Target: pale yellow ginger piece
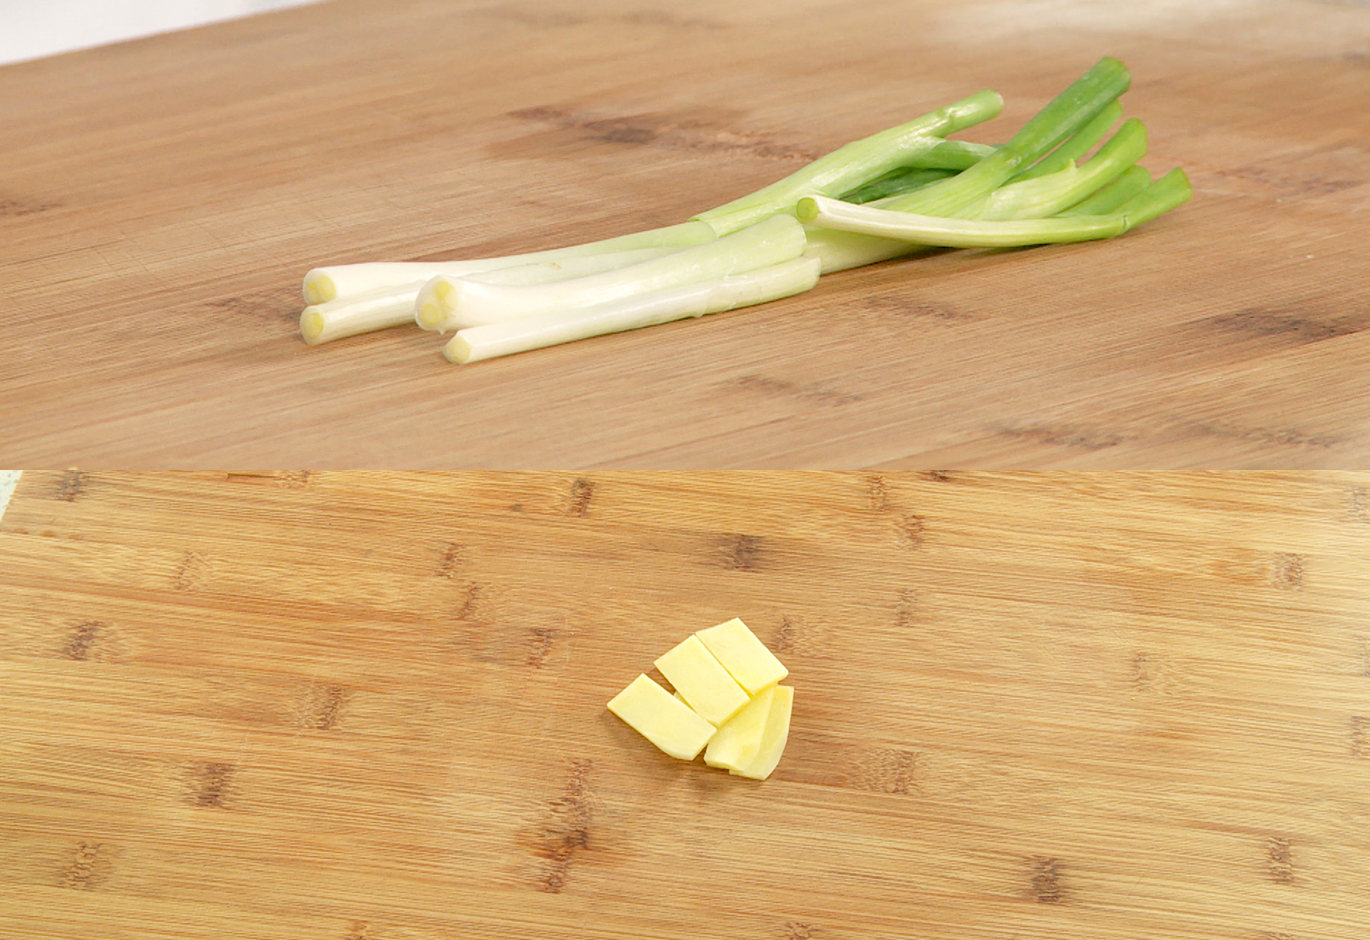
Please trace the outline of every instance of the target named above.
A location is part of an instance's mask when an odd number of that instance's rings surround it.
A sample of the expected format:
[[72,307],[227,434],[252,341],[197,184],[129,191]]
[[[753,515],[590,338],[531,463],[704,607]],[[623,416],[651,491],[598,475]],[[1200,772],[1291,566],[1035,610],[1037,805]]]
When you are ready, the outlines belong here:
[[735,716],[720,727],[705,749],[705,761],[709,766],[741,771],[756,759],[762,740],[776,686],[772,686],[759,694]]
[[773,772],[779,761],[787,742],[793,698],[793,687],[776,685],[774,691],[759,749],[754,760],[741,770],[729,770],[733,774],[763,781]]
[[724,667],[736,682],[753,695],[788,676],[788,670],[739,618],[735,618],[722,624],[700,631],[696,635],[703,644]]
[[715,726],[722,724],[747,705],[750,697],[696,636],[691,636],[655,661],[654,665],[675,688],[694,711]]
[[676,699],[661,686],[645,675],[640,675],[608,703],[607,708],[670,756],[684,760],[693,760],[715,734],[716,728],[683,702]]

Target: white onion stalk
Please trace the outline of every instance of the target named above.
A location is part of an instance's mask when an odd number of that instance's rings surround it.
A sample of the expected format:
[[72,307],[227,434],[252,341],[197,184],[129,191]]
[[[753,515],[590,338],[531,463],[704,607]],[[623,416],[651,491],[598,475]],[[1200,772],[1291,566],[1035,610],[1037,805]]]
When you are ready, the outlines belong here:
[[509,267],[645,248],[696,245],[713,240],[717,236],[707,223],[693,221],[632,234],[557,249],[491,258],[432,262],[381,262],[340,265],[316,268],[308,272],[304,280],[303,291],[305,304],[316,305],[374,291],[380,288],[419,285],[436,276],[445,275],[457,277]]
[[536,349],[600,335],[645,327],[766,302],[808,291],[818,282],[820,264],[816,259],[797,258],[790,261],[713,281],[684,285],[579,309],[555,310],[503,322],[466,328],[458,331],[444,349],[444,355],[454,363],[467,363]]
[[[413,322],[415,305],[423,282],[405,287],[380,287],[370,291],[306,307],[300,317],[300,332],[306,343],[312,345],[362,333]],[[496,269],[468,275],[469,279],[492,284],[537,284],[593,275],[675,253],[684,249],[674,246],[669,246],[590,255]]]
[[792,260],[804,253],[805,230],[793,216],[778,215],[712,242],[684,249],[671,255],[591,276],[547,284],[521,285],[488,284],[472,279],[435,277],[422,287],[415,305],[414,318],[425,329],[444,331],[496,323],[554,310],[586,307],[678,286],[715,280]]
[[[665,246],[634,249],[616,252],[588,255],[494,269],[463,276],[463,280],[495,285],[527,285],[548,283],[584,277],[615,270],[677,253],[690,246]],[[413,321],[413,303],[411,299],[410,320]],[[415,299],[419,289],[415,289]]]
[[860,234],[806,224],[806,248],[803,256],[820,261],[822,275],[876,263],[904,256],[927,248],[903,240]]
[[398,325],[412,320],[413,305],[418,289],[380,287],[374,290],[349,296],[344,299],[309,305],[302,311],[299,322],[301,336],[308,345],[316,345],[336,339]]

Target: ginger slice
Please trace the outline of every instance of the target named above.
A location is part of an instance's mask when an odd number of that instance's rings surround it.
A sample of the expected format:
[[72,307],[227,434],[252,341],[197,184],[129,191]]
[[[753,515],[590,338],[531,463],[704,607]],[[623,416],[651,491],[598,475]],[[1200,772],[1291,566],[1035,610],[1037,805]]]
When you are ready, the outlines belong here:
[[703,644],[723,666],[736,682],[753,695],[788,676],[788,670],[739,618],[735,618],[716,626],[700,631],[696,635]]
[[774,686],[763,691],[736,715],[722,726],[710,741],[705,752],[705,762],[710,766],[741,772],[756,760],[762,741],[775,690]]
[[692,635],[655,661],[654,665],[676,689],[692,709],[715,726],[723,724],[749,703],[749,695],[697,637]]
[[608,703],[607,708],[670,756],[684,760],[693,760],[716,733],[717,728],[644,674],[640,675]]
[[766,779],[776,767],[784,750],[787,740],[793,701],[793,687],[775,685],[760,746],[754,760],[741,770],[730,770],[730,774],[761,780]]

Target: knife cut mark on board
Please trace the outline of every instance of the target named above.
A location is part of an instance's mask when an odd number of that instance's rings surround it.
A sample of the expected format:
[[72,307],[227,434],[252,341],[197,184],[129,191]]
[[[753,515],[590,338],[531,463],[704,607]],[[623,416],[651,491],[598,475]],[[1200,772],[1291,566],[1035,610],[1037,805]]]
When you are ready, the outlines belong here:
[[211,808],[224,808],[236,771],[235,765],[227,762],[202,762],[193,767],[193,773],[195,785],[190,800],[197,806]]
[[37,214],[61,207],[63,203],[56,201],[30,200],[10,198],[0,199],[0,218],[13,218]]
[[62,650],[62,655],[69,660],[85,661],[91,658],[92,649],[95,645],[106,625],[98,621],[84,621],[76,626]]
[[1359,522],[1370,524],[1370,489],[1363,487],[1354,487],[1349,490],[1347,498],[1348,512],[1351,518]]
[[906,796],[916,786],[915,775],[917,760],[917,752],[896,748],[872,747],[863,750],[857,760],[855,782],[860,789],[876,792]]
[[899,591],[898,599],[895,607],[894,616],[895,625],[899,630],[904,631],[911,629],[916,623],[918,617],[919,599],[917,592],[909,588],[904,588]]
[[726,383],[752,392],[788,398],[802,402],[834,407],[841,407],[864,401],[864,395],[841,391],[817,382],[804,383],[757,374],[746,374]]
[[621,13],[581,13],[547,10],[510,3],[503,3],[472,10],[473,14],[511,21],[530,26],[553,28],[566,28],[598,23],[609,23],[677,29],[714,29],[725,28],[729,25],[723,21],[694,17],[683,17],[669,11],[625,11]]
[[452,579],[465,560],[466,547],[460,543],[448,541],[445,545],[436,572],[439,578]]
[[732,109],[703,107],[671,111],[643,112],[627,114],[601,111],[573,103],[530,107],[509,112],[509,116],[524,121],[548,125],[548,129],[521,138],[497,142],[487,147],[495,156],[523,158],[556,158],[565,148],[596,144],[606,144],[692,152],[736,154],[783,161],[809,162],[820,156],[820,152],[779,142],[764,134],[732,130],[745,124],[743,112]]
[[964,310],[947,303],[920,300],[901,293],[889,293],[867,297],[862,300],[860,307],[865,310],[894,319],[914,319],[946,323],[973,323],[985,319],[984,315]]
[[889,492],[887,480],[879,474],[870,476],[867,480],[867,494],[870,511],[881,512],[887,508]]
[[63,873],[62,886],[69,889],[92,890],[97,887],[99,872],[97,867],[102,860],[101,853],[102,844],[83,841],[79,843],[72,860]]
[[566,514],[573,517],[584,518],[587,514],[594,495],[596,486],[594,482],[585,478],[577,478],[570,487],[569,502]]
[[1272,837],[1266,842],[1267,869],[1270,880],[1277,884],[1293,884],[1295,880],[1295,873],[1292,857],[1290,840],[1284,838]]
[[1352,756],[1358,758],[1370,758],[1370,717],[1360,716],[1352,716],[1350,723],[1350,747]]
[[1199,324],[1222,335],[1272,340],[1283,345],[1297,346],[1355,334],[1370,329],[1370,314],[1357,313],[1334,315],[1306,306],[1284,307],[1249,307],[1203,320]]
[[278,324],[289,327],[293,331],[298,324],[299,292],[293,289],[278,289],[244,296],[235,296],[209,301],[205,305],[221,314],[229,314],[239,318]]
[[273,486],[290,489],[302,489],[309,485],[314,476],[314,472],[307,470],[268,473],[232,472],[225,474],[224,480],[228,483]]
[[1036,857],[1030,860],[1030,871],[1029,894],[1036,902],[1050,904],[1061,903],[1065,898],[1065,891],[1062,884],[1060,861],[1054,857]]
[[77,470],[67,470],[59,480],[57,486],[56,498],[61,501],[72,502],[82,495],[88,479],[84,472]]
[[480,583],[472,582],[467,587],[464,599],[461,606],[455,613],[455,620],[460,621],[467,621],[472,619],[476,612],[484,589]]
[[1305,566],[1303,556],[1293,553],[1275,553],[1272,558],[1272,582],[1277,589],[1295,591],[1302,590],[1305,577]]
[[721,548],[723,557],[722,566],[728,570],[755,572],[760,566],[760,557],[763,553],[765,541],[762,537],[744,534],[735,534],[724,538]]
[[1245,427],[1213,422],[1199,422],[1182,425],[1184,430],[1205,437],[1266,445],[1329,449],[1345,442],[1345,438],[1329,434],[1317,434],[1295,428],[1265,427]]
[[924,517],[912,514],[904,514],[901,519],[898,527],[901,538],[909,548],[917,549],[922,547],[924,541],[926,526],[926,521]]
[[578,855],[589,847],[593,813],[592,806],[593,800],[589,780],[594,764],[589,758],[572,761],[560,795],[548,801],[545,807],[545,818],[528,846],[532,853],[545,860],[537,880],[538,889],[548,893],[560,893],[566,886],[571,865]]
[[183,555],[181,562],[173,578],[173,588],[178,591],[184,591],[199,587],[203,581],[206,573],[207,565],[203,557],[194,551],[186,550]]
[[530,630],[528,655],[526,661],[527,665],[535,669],[541,669],[559,635],[557,629],[550,627],[537,627]]
[[307,695],[302,713],[302,726],[319,731],[332,731],[337,727],[346,704],[352,695],[352,690],[344,686],[333,684],[319,688],[311,687]]
[[988,432],[995,436],[1022,442],[1094,452],[1118,446],[1128,440],[1125,435],[1100,428],[1066,425],[1022,425],[1010,422],[991,427]]
[[785,653],[794,651],[797,643],[798,629],[795,622],[789,616],[784,616],[777,632],[773,648],[775,653]]

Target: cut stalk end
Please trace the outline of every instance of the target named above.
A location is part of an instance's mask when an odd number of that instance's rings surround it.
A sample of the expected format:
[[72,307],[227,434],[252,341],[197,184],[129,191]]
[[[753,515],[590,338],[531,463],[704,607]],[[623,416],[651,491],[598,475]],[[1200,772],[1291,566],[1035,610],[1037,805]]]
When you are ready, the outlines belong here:
[[438,328],[442,320],[442,314],[436,303],[430,302],[419,305],[418,318],[420,325],[427,329],[434,330]]
[[419,291],[413,310],[414,321],[424,330],[444,332],[452,327],[451,318],[458,304],[461,294],[460,286],[447,277],[440,275],[427,282]]
[[327,275],[314,269],[306,275],[303,286],[303,296],[306,304],[311,305],[321,304],[336,299],[337,295],[336,287],[332,279]]
[[796,206],[796,215],[800,222],[805,222],[812,221],[818,214],[819,210],[816,200],[811,197],[803,197],[798,202]]
[[322,336],[326,326],[326,319],[322,313],[317,310],[312,305],[305,308],[301,315],[299,323],[301,335],[305,342],[310,345],[316,345],[322,341]]
[[444,346],[443,353],[446,359],[454,364],[464,364],[471,360],[472,345],[458,333]]

